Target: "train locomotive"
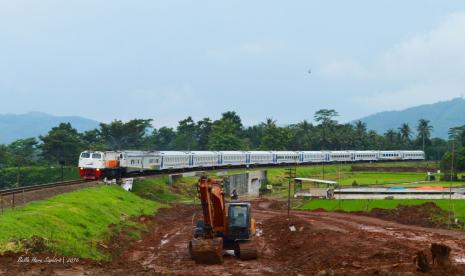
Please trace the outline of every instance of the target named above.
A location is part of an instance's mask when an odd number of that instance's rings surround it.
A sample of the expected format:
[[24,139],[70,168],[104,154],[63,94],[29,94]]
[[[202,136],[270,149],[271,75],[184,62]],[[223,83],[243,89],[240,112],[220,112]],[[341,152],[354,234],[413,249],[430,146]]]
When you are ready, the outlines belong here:
[[126,176],[148,173],[165,172],[183,170],[192,170],[234,167],[248,167],[272,165],[301,164],[315,164],[341,162],[363,162],[392,161],[425,160],[425,155],[423,151],[326,151],[124,151],[85,151],[80,154],[79,161],[80,178],[87,179],[120,178]]

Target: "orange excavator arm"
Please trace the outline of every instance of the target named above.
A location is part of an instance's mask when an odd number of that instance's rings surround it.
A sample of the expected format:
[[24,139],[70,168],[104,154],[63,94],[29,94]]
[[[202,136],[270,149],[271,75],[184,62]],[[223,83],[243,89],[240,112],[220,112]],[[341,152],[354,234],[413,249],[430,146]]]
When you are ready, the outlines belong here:
[[202,176],[198,184],[198,188],[199,196],[201,202],[203,213],[205,225],[205,238],[213,238],[215,235],[215,233],[223,233],[223,236],[226,232],[226,227],[227,223],[226,218],[226,210],[224,196],[224,192],[221,186],[221,183],[215,180],[212,180]]

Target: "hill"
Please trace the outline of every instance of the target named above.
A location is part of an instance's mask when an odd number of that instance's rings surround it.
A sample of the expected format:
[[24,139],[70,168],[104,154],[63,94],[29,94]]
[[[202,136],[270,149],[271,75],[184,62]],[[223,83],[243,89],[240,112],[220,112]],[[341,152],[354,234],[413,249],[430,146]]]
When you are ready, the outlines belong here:
[[447,138],[449,128],[457,126],[465,125],[465,99],[460,98],[456,98],[451,100],[413,107],[399,111],[387,111],[374,114],[360,119],[361,121],[366,123],[368,128],[376,131],[381,134],[390,129],[398,129],[402,123],[408,123],[413,131],[416,132],[416,128],[419,119],[427,119],[434,128],[432,133],[432,137]]
[[97,121],[76,116],[56,116],[40,112],[32,112],[24,114],[0,114],[0,144],[4,144],[9,143],[18,139],[33,137],[46,134],[51,128],[56,126],[63,122],[68,122],[80,132],[92,129],[98,127],[99,123]]

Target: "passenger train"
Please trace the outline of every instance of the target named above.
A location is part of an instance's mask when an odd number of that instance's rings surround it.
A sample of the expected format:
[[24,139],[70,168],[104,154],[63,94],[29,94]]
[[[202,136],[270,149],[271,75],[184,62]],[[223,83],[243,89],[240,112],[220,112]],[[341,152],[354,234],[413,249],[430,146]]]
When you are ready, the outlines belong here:
[[270,165],[301,164],[310,164],[340,162],[360,162],[383,161],[424,160],[425,156],[423,151],[85,151],[80,154],[79,163],[80,178],[89,179],[117,178],[133,174],[141,174],[153,172],[233,167],[248,167]]

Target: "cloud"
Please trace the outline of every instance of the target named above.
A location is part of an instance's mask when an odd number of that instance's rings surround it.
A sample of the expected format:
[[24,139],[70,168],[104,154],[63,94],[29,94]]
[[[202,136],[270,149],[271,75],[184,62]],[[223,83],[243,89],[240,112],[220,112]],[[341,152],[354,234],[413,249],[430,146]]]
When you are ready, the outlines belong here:
[[465,41],[465,12],[448,14],[438,26],[427,32],[417,34],[395,45],[376,56],[372,62],[365,63],[352,59],[344,59],[326,62],[322,67],[322,72],[325,77],[341,80],[349,79],[361,82],[371,82],[370,90],[355,98],[354,102],[361,104],[395,108],[401,108],[422,103],[433,102],[460,96],[465,92]]
[[463,71],[465,67],[465,13],[455,13],[446,17],[440,25],[428,32],[423,34],[419,34],[405,41],[400,43],[384,53],[380,59],[379,63],[374,66],[376,71],[393,79],[407,80],[410,79],[423,80],[428,79],[459,78],[463,79]]
[[286,47],[285,44],[279,41],[267,40],[258,40],[246,42],[236,45],[229,47],[209,49],[207,52],[207,56],[214,59],[229,59],[236,58],[242,56],[261,56],[274,54],[280,51]]
[[323,75],[335,78],[363,78],[366,73],[365,69],[360,63],[355,60],[346,59],[344,60],[332,61],[322,66],[321,71]]

